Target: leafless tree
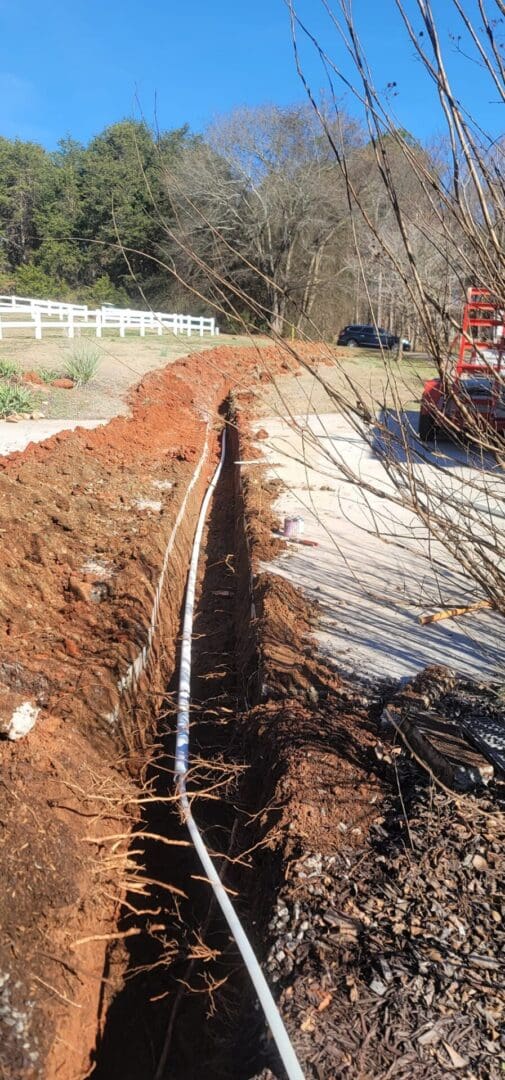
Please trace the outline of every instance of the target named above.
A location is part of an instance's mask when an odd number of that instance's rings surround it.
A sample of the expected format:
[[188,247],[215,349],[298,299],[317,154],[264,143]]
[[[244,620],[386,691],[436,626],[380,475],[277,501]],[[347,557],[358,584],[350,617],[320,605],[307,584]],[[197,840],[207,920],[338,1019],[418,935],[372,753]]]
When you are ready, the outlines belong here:
[[[485,289],[505,308],[504,249],[504,141],[488,135],[468,101],[461,101],[450,83],[443,49],[455,47],[452,40],[442,45],[430,0],[415,0],[416,28],[402,0],[389,0],[404,30],[406,45],[414,51],[446,130],[436,149],[421,147],[397,120],[388,92],[379,93],[362,47],[350,0],[321,1],[339,48],[332,56],[299,17],[293,0],[289,0],[295,60],[308,97],[307,108],[290,110],[241,111],[216,125],[201,143],[193,146],[166,180],[178,225],[166,231],[168,253],[182,281],[243,322],[267,323],[278,341],[290,322],[302,337],[320,336],[317,319],[340,275],[350,308],[378,323],[394,321],[412,328],[444,380],[449,399],[458,393],[453,374],[454,339],[461,331],[461,310],[468,283]],[[422,445],[403,406],[400,369],[383,356],[389,400],[365,397],[358,377],[346,375],[339,388],[319,369],[312,372],[340,413],[382,461],[386,485],[368,479],[349,465],[328,438],[318,446],[330,465],[366,494],[408,511],[475,584],[494,606],[505,612],[505,541],[496,524],[504,510],[505,494],[495,472],[503,460],[502,443],[492,424],[459,399],[475,465],[463,487],[456,476],[449,485],[446,467]],[[496,20],[504,15],[502,0],[479,0],[471,18],[464,0],[452,0],[453,15],[462,28],[457,47],[478,63],[495,98],[505,101],[504,70]],[[301,36],[316,50],[331,89],[322,103],[307,81],[298,50]],[[361,123],[351,123],[340,101],[343,87],[361,110]],[[483,371],[503,393],[503,375],[481,357]],[[487,467],[485,455],[492,455],[492,471]],[[296,342],[285,345],[297,356]],[[355,76],[348,76],[350,58]]]
[[[375,259],[380,268],[379,280],[385,266],[418,324],[421,337],[445,382],[449,399],[458,393],[454,373],[453,337],[461,332],[461,310],[468,283],[487,290],[498,305],[505,309],[504,251],[504,143],[488,134],[474,114],[471,91],[462,102],[451,85],[436,18],[430,0],[416,0],[414,25],[402,0],[391,0],[404,30],[406,42],[416,54],[421,70],[435,93],[446,128],[448,154],[445,162],[423,152],[395,117],[388,94],[377,91],[349,0],[341,0],[332,8],[322,0],[333,32],[337,31],[340,48],[332,55],[298,16],[294,3],[290,3],[292,35],[298,71],[345,182],[353,225],[356,257],[375,322],[382,316],[378,292],[370,294],[370,264]],[[471,474],[470,493],[448,489],[444,471],[432,458],[427,469],[425,452],[402,409],[399,393],[396,402],[394,432],[386,419],[383,464],[391,484],[390,499],[411,509],[445,550],[449,551],[495,606],[505,609],[505,547],[498,523],[504,499],[503,487],[484,467]],[[344,85],[361,108],[373,159],[377,193],[375,205],[361,196],[344,147],[335,138],[336,123],[330,124],[305,76],[299,53],[300,35],[316,49],[332,88],[334,107],[338,115],[338,84]],[[452,0],[454,19],[461,29],[457,47],[479,64],[493,97],[505,101],[504,67],[499,34],[505,9],[501,0],[479,0],[471,15],[462,0]],[[465,419],[465,434],[476,454],[491,453],[494,463],[503,461],[502,444],[493,423],[465,406],[459,390],[458,402]],[[502,373],[491,367],[483,353],[480,357],[483,376],[489,377],[503,404],[505,393]],[[374,440],[358,421],[349,398],[339,405],[369,444]],[[355,76],[350,79],[344,57],[352,62]],[[366,487],[362,476],[348,475],[351,481]],[[333,460],[333,465],[345,470],[345,462]],[[404,177],[412,193],[406,198]],[[445,415],[437,418],[451,428]]]
[[[323,281],[331,287],[342,271],[338,252],[346,249],[345,235],[348,229],[347,195],[329,145],[310,106],[282,109],[270,106],[256,109],[241,109],[215,123],[202,141],[188,148],[165,179],[178,223],[171,236],[170,252],[177,265],[189,279],[202,264],[233,280],[256,304],[265,321],[277,335],[284,332],[287,321],[299,329],[311,318]],[[349,152],[363,140],[359,126],[346,117],[339,119],[341,135]]]

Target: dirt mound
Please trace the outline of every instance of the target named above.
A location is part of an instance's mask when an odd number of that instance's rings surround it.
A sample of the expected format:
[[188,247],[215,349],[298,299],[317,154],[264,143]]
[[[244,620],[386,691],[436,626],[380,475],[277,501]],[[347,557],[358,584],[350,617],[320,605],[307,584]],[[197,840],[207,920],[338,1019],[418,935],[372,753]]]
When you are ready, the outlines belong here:
[[24,372],[20,379],[21,382],[29,385],[33,385],[42,387],[45,385],[44,381],[38,372],[32,370]]
[[[37,694],[35,704],[88,727],[101,715],[108,715],[113,704],[110,691],[142,642],[152,587],[163,558],[163,546],[204,445],[207,423],[217,421],[216,409],[231,387],[258,374],[258,355],[254,349],[217,348],[146,378],[131,394],[132,416],[117,418],[102,428],[61,433],[0,461],[0,487],[3,550],[0,594],[2,663],[17,667],[19,680],[43,679],[45,691]],[[272,369],[282,364],[282,350],[266,349],[260,356]]]

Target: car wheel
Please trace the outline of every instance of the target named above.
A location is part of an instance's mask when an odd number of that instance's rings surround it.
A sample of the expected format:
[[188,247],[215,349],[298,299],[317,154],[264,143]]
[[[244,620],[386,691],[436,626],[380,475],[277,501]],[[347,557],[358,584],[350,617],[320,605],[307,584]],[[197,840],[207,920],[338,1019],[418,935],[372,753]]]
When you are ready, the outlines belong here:
[[347,347],[350,348],[354,348],[358,346],[358,342],[353,339],[351,339],[347,341]]
[[433,441],[438,429],[432,418],[429,414],[420,411],[419,418],[419,428],[418,426],[419,438],[424,442]]

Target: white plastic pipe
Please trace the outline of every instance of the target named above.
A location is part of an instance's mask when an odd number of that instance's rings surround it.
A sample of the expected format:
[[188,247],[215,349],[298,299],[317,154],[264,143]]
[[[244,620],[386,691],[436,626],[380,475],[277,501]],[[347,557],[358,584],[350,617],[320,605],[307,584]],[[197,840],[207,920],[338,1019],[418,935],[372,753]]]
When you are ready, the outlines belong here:
[[184,611],[178,693],[175,767],[176,781],[185,820],[193,843],[226,921],[234,937],[256,992],[289,1080],[304,1080],[304,1076],[278,1008],[269,988],[253,949],[209,854],[192,813],[186,789],[186,778],[189,762],[190,689],[191,675],[193,622],[196,582],[201,541],[209,504],[221,473],[226,451],[226,432],[223,432],[221,459],[203,500],[196,529],[188,579]]

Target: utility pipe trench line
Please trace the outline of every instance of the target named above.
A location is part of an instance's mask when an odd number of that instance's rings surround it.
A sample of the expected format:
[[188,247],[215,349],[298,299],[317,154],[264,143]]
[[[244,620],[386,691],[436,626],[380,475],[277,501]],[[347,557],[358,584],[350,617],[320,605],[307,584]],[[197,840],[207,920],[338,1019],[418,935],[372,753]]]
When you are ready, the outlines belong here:
[[[280,1013],[249,940],[211,858],[192,814],[186,788],[186,779],[189,767],[189,743],[193,620],[194,614],[196,583],[201,542],[209,505],[220,477],[226,454],[226,429],[223,433],[220,460],[203,500],[195,534],[187,585],[184,610],[177,708],[177,727],[175,761],[176,785],[185,822],[197,853],[214,894],[236,943],[255,989],[289,1080],[304,1080],[304,1076]],[[162,1054],[154,1080],[162,1080],[165,1061]]]

